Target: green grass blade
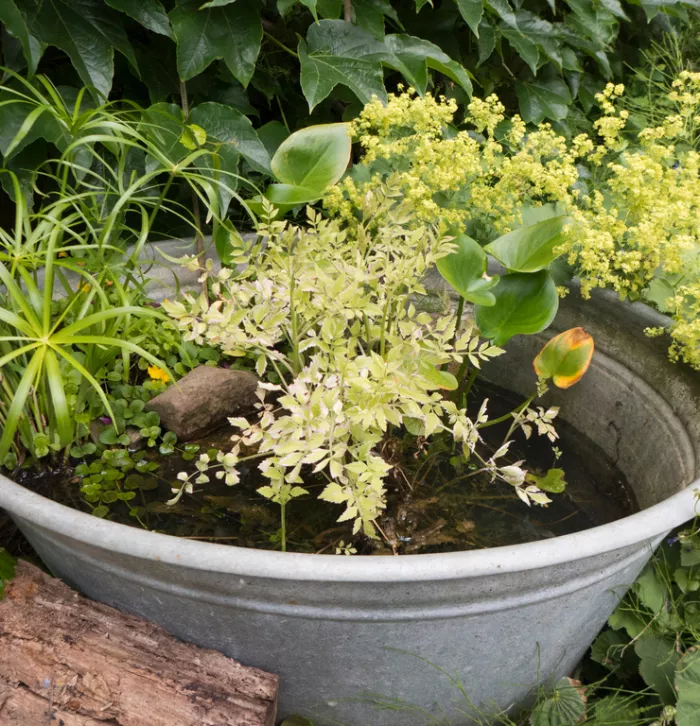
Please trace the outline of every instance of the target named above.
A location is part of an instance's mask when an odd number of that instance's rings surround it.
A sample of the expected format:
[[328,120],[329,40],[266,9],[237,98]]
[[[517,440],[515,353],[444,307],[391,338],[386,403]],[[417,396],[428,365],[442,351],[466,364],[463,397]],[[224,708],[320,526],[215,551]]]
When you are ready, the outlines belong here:
[[4,461],[10,449],[21,418],[24,412],[24,408],[35,380],[42,366],[45,350],[42,346],[32,357],[17,387],[11,404],[7,412],[4,429],[0,441],[0,462]]
[[63,381],[57,357],[53,350],[49,348],[46,352],[45,357],[45,364],[46,376],[51,394],[51,401],[55,415],[56,424],[60,440],[62,446],[66,446],[72,442],[73,436],[73,423],[66,395]]
[[95,324],[107,321],[126,314],[133,314],[137,316],[143,316],[152,317],[158,319],[166,319],[163,314],[155,310],[133,306],[124,306],[102,311],[89,315],[82,319],[75,322],[59,331],[52,337],[52,341],[58,344],[63,344],[66,340],[82,330]]

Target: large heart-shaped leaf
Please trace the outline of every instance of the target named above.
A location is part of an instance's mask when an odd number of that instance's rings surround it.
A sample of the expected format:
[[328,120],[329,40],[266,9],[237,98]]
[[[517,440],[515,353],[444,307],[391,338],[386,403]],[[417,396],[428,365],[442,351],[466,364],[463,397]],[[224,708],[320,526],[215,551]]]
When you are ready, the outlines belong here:
[[436,45],[426,40],[409,35],[393,34],[385,37],[385,46],[399,63],[390,58],[385,61],[385,65],[392,67],[401,72],[409,83],[422,94],[426,92],[428,81],[428,68],[438,71],[452,80],[459,85],[471,96],[472,92],[472,86],[468,73],[460,64],[453,60]]
[[498,283],[499,279],[498,275],[490,277],[486,274],[487,260],[485,252],[477,242],[465,234],[458,234],[453,241],[458,246],[458,250],[438,260],[437,265],[438,270],[444,279],[467,301],[487,306],[495,304],[496,298],[490,290]]
[[261,172],[271,175],[270,160],[268,152],[248,118],[235,108],[218,103],[208,102],[196,106],[190,113],[189,121],[204,129],[207,134],[207,140],[234,150],[248,161],[252,167]]
[[500,237],[485,247],[486,251],[510,270],[520,272],[534,272],[545,269],[559,254],[556,250],[565,241],[564,228],[569,220],[565,215],[544,220],[535,224],[521,227]]
[[249,83],[255,69],[262,38],[262,25],[259,6],[256,0],[242,0],[223,6],[201,8],[202,0],[191,0],[175,7],[170,13],[170,18],[177,42],[177,67],[181,80],[188,80],[205,70],[214,60],[223,59],[233,76],[245,86]]
[[347,123],[317,125],[296,131],[280,144],[271,161],[271,168],[277,179],[284,184],[307,189],[318,194],[315,198],[320,197],[326,189],[335,184],[343,175],[350,160],[351,144]]
[[475,310],[476,321],[484,337],[492,339],[497,346],[501,346],[516,334],[532,334],[542,331],[550,325],[556,315],[559,300],[555,284],[549,273],[544,270],[536,273],[512,273],[503,276],[493,290],[496,301],[493,306],[476,305]]
[[351,89],[362,103],[367,103],[375,96],[386,102],[386,92],[384,88],[381,61],[386,59],[388,51],[383,44],[367,31],[355,25],[339,20],[323,20],[310,26],[305,40],[300,40],[298,50],[301,68],[301,87],[311,110],[327,97],[339,83]]

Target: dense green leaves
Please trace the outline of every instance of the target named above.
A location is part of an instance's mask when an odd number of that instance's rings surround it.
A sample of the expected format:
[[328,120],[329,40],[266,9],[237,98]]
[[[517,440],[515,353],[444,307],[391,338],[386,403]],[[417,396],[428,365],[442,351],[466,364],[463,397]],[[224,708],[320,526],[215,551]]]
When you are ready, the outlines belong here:
[[114,53],[115,49],[124,55],[138,73],[138,67],[135,55],[124,30],[121,14],[109,7],[101,0],[17,0],[17,6],[24,14],[30,34],[46,45],[53,45],[64,51],[69,57],[84,84],[93,87],[98,95],[106,97],[111,89],[114,67]]
[[[436,91],[449,90],[453,83],[471,94],[471,72],[484,89],[510,84],[516,93],[522,117],[529,122],[565,121],[577,95],[587,107],[604,79],[612,76],[611,54],[622,23],[662,13],[677,14],[683,4],[675,0],[643,0],[638,10],[617,0],[569,0],[566,4],[549,2],[550,11],[532,0],[460,0],[440,7],[418,1],[419,19],[412,6],[386,0],[352,0],[349,23],[345,20],[342,0],[283,0],[267,5],[253,0],[0,0],[0,19],[16,42],[5,52],[5,63],[17,69],[17,54],[21,52],[31,75],[47,45],[58,47],[68,55],[82,82],[94,86],[98,95],[106,96],[113,83],[115,50],[128,59],[132,74],[139,78],[138,61],[149,70],[141,76],[155,100],[179,101],[176,75],[184,81],[197,79],[197,100],[231,103],[224,90],[227,77],[247,87],[251,83],[269,102],[278,99],[279,119],[294,129],[305,115],[297,103],[303,97],[312,112],[325,102],[325,119],[332,103],[367,103],[373,96],[385,99],[385,82],[393,71],[422,94],[430,88],[432,71]],[[244,93],[239,111],[251,108]]]
[[217,103],[203,103],[194,108],[190,113],[189,122],[202,128],[206,131],[208,141],[216,143],[220,153],[226,149],[236,152],[246,159],[253,168],[266,174],[270,174],[270,156],[268,151],[255,130],[250,120],[235,108]]
[[528,82],[524,82],[516,84],[516,91],[520,104],[520,112],[525,121],[536,124],[540,123],[546,119],[560,120],[566,118],[572,99],[570,89],[562,79],[557,77],[546,79],[539,79]]
[[432,69],[441,73],[459,85],[471,96],[472,86],[468,73],[460,64],[453,60],[437,46],[430,42],[413,36],[396,34],[387,36],[385,40],[386,47],[399,62],[395,62],[390,58],[385,61],[386,65],[392,67],[401,72],[406,80],[421,93],[426,93],[429,78],[428,69]]
[[483,336],[493,340],[495,345],[501,346],[516,334],[530,334],[540,332],[549,326],[553,320],[558,309],[558,296],[555,284],[548,272],[544,270],[533,274],[519,273],[512,273],[503,276],[492,292],[496,299],[494,306],[477,305],[475,309],[477,323]]
[[311,111],[340,83],[351,89],[362,103],[367,103],[374,96],[385,99],[381,62],[389,56],[383,43],[375,39],[368,31],[340,20],[324,20],[310,27],[306,39],[299,42],[298,52],[301,65],[301,86]]
[[9,33],[20,41],[25,59],[27,63],[28,73],[30,77],[34,74],[42,54],[42,50],[40,42],[30,34],[26,21],[13,0],[0,0],[0,22],[4,24]]
[[108,5],[127,14],[145,27],[154,32],[172,38],[173,34],[167,14],[160,0],[105,0]]

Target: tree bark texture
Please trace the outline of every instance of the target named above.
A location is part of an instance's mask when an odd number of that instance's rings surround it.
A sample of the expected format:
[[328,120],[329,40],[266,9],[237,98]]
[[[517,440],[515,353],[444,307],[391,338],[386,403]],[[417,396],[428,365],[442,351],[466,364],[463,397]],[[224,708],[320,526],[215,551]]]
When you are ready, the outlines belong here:
[[5,597],[0,603],[0,726],[274,726],[277,707],[278,677],[258,669],[246,667],[219,653],[180,642],[155,625],[85,598],[26,562],[19,562],[16,578],[5,586]]

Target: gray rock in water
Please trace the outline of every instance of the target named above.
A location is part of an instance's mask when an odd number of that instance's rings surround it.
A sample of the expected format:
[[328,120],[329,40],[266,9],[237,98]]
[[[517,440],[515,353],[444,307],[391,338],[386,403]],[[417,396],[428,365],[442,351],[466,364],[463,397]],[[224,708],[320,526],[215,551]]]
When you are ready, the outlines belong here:
[[205,366],[199,366],[147,403],[146,408],[159,414],[162,425],[177,435],[179,440],[186,441],[200,437],[225,423],[228,417],[236,416],[253,411],[254,405],[258,400],[255,395],[258,384],[258,378],[250,372]]

